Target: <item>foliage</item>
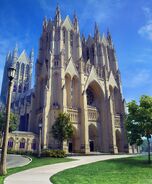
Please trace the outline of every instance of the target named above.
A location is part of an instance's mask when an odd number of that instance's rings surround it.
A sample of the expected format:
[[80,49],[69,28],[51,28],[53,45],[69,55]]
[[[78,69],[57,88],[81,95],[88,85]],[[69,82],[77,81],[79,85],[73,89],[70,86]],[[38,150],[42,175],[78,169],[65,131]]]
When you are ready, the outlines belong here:
[[143,139],[141,138],[145,137],[147,138],[148,146],[148,150],[149,154],[148,158],[150,163],[150,140],[152,132],[152,97],[148,96],[141,96],[139,106],[135,100],[134,100],[129,103],[128,104],[128,113],[126,116],[126,128],[128,132],[128,139],[131,145],[135,144],[140,145],[143,143]]
[[7,152],[9,154],[22,155],[33,156],[37,156],[37,152],[31,151],[18,150],[8,149]]
[[64,158],[66,155],[65,151],[61,150],[52,150],[44,149],[46,150],[42,150],[41,156],[44,157],[49,157],[60,158]]
[[52,129],[53,137],[58,140],[61,145],[62,148],[63,141],[67,140],[71,138],[73,134],[73,128],[72,124],[70,120],[70,116],[68,114],[64,113],[60,113],[53,126],[52,125]]
[[[18,127],[19,121],[18,120],[18,116],[11,112],[10,115],[10,123],[9,130],[10,132],[15,131]],[[3,110],[1,111],[0,112],[0,131],[2,136],[2,132],[4,131],[4,128],[6,120],[5,111]]]

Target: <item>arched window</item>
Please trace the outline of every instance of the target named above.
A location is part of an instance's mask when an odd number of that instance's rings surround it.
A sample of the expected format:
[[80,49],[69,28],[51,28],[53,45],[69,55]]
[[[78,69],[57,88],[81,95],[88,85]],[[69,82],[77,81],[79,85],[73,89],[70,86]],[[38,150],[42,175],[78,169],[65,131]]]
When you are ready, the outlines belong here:
[[8,142],[8,148],[13,148],[13,142],[14,142],[13,138],[10,138]]
[[13,92],[16,92],[17,90],[17,85],[15,84],[14,83]]
[[21,71],[20,75],[23,80],[24,74],[25,67],[23,62],[21,66]]
[[20,147],[18,148],[23,149],[25,148],[25,139],[23,139],[25,138],[21,139],[20,143]]
[[22,84],[20,84],[18,89],[18,93],[21,93],[22,91]]
[[19,74],[19,68],[20,66],[18,62],[17,61],[16,68],[16,78],[18,78]]
[[89,56],[89,49],[88,47],[86,53],[87,51],[87,61],[90,57]]
[[65,45],[66,35],[66,31],[64,27],[63,29],[63,42]]
[[71,30],[70,35],[70,46],[73,47],[73,32]]
[[29,65],[26,65],[26,78],[28,79],[29,74],[30,70],[29,69]]

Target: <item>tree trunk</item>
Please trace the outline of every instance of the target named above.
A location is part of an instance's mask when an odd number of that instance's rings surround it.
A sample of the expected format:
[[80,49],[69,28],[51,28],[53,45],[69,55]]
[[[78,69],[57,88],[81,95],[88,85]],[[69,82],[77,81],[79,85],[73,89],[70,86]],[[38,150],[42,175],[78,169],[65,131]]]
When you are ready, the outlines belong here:
[[150,164],[151,163],[150,150],[150,141],[148,137],[147,136],[148,148],[148,163]]

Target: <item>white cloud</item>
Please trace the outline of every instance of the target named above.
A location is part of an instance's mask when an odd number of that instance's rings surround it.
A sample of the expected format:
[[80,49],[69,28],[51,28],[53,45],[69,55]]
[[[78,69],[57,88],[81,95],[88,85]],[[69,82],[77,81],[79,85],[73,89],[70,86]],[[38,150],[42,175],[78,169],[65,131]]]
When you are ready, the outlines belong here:
[[151,76],[152,71],[145,69],[140,69],[142,70],[134,71],[135,72],[130,71],[126,73],[126,78],[124,82],[124,87],[130,88],[134,88],[141,87],[147,85],[152,85]]
[[143,36],[147,38],[152,41],[152,23],[147,23],[147,24],[139,29],[138,33]]
[[150,8],[146,7],[144,8],[143,9],[145,16],[146,20],[146,24],[143,26],[138,30],[138,34],[139,34],[144,37],[152,41],[152,10]]

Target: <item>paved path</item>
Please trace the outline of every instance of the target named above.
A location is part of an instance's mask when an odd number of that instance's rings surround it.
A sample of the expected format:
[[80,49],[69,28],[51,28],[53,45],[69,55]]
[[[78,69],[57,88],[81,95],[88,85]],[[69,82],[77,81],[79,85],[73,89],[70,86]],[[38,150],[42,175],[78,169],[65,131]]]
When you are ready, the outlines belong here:
[[[20,155],[8,154],[7,157],[7,168],[19,167],[22,166],[27,165],[30,161],[31,160],[27,157],[22,156]],[[1,154],[0,156],[1,158]]]
[[57,173],[66,169],[73,168],[82,165],[95,162],[97,161],[111,159],[115,158],[119,158],[130,157],[130,155],[100,155],[96,156],[79,156],[69,157],[72,158],[77,159],[79,160],[63,163],[61,163],[50,165],[39,167],[20,172],[9,176],[5,179],[4,184],[49,184],[51,183],[49,179],[50,179],[50,177]]
[[7,155],[7,168],[11,168],[16,167],[27,165],[30,161],[30,159],[26,157],[20,156],[22,155],[16,155],[11,154]]

